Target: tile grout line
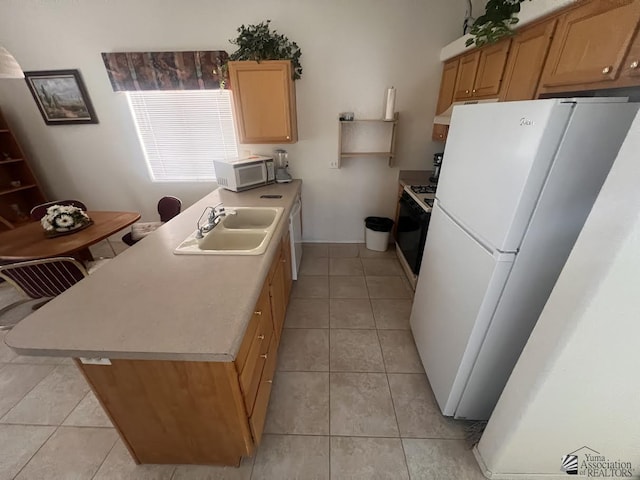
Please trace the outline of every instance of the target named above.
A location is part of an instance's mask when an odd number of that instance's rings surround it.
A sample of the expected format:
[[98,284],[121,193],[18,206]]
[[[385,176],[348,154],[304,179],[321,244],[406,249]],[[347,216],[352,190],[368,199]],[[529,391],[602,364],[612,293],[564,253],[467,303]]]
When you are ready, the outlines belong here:
[[116,436],[116,438],[112,446],[106,454],[91,477],[91,480],[93,480],[104,464],[106,460],[113,450],[118,442],[119,436]]
[[[408,462],[406,452],[404,446],[403,438],[398,419],[398,415],[390,385],[389,377],[389,373],[386,367],[386,361],[385,364],[385,377],[387,381],[387,385],[391,401],[397,428],[398,428],[398,436],[403,454],[407,476],[410,480],[411,475],[408,466]],[[381,344],[378,330],[376,330],[380,344],[381,350],[383,349]],[[383,363],[384,361],[384,352],[383,354]]]
[[80,404],[91,392],[92,394],[90,387],[89,390],[77,403],[69,412],[64,418],[60,424],[62,427],[64,423]]
[[329,312],[329,316],[328,321],[329,325],[328,340],[328,352],[329,358],[328,367],[329,371],[328,376],[328,416],[329,426],[328,430],[329,436],[329,453],[328,457],[329,465],[329,479],[331,479],[331,462],[332,458],[331,454],[332,446],[331,413],[331,381],[332,377],[331,358],[331,334],[332,330],[331,323],[331,304],[330,299],[328,303]]
[[[12,405],[10,409],[6,411],[4,415],[0,416],[0,424],[4,424],[2,421],[20,402],[25,399],[28,394],[29,394],[41,383],[50,375],[56,370],[57,366],[53,366],[53,369],[49,372],[39,381],[20,398],[17,402]],[[56,425],[52,425],[50,426],[54,426]]]
[[12,479],[16,479],[34,458],[44,446],[58,430],[59,426],[54,428],[54,429],[51,433],[34,453],[30,457],[19,470]]

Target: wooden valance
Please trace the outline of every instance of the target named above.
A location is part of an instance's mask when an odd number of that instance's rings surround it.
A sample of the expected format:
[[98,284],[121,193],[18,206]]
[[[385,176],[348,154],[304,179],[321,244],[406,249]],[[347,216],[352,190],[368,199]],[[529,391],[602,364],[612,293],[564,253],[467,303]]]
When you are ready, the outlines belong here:
[[224,51],[183,51],[181,52],[126,52],[102,53],[102,57],[114,91],[159,90],[193,90],[225,88],[228,83],[226,76],[226,68],[222,68],[228,60],[228,54]]

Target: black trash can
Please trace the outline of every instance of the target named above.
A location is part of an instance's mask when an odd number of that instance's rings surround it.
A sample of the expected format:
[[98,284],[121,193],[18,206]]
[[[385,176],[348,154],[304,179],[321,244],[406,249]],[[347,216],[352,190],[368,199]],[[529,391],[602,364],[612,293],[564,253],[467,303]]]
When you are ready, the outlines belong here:
[[392,219],[383,217],[376,217],[372,216],[365,219],[365,230],[366,248],[370,250],[379,251],[386,251],[389,243],[389,235],[393,227],[394,222]]

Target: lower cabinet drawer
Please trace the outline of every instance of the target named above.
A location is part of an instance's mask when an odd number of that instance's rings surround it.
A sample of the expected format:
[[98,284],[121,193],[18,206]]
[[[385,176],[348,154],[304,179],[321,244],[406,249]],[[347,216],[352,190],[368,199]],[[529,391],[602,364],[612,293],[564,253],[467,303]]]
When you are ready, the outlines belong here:
[[263,315],[260,322],[248,355],[246,363],[240,375],[240,385],[243,393],[246,410],[251,415],[256,397],[257,392],[260,385],[260,379],[265,365],[268,359],[268,353],[270,342],[273,336],[273,328],[270,316]]
[[263,431],[272,385],[274,375],[276,367],[277,353],[277,343],[276,336],[273,334],[270,344],[267,360],[263,371],[253,411],[249,421],[255,444],[259,444]]

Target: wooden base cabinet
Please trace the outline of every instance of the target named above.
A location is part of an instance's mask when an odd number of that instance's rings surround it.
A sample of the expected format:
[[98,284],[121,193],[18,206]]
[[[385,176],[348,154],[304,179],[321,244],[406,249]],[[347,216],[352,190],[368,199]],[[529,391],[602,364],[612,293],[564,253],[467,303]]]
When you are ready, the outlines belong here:
[[234,362],[207,362],[140,360],[112,360],[110,365],[88,365],[76,362],[111,421],[137,464],[190,464],[238,466],[243,456],[252,456],[261,440],[277,361],[277,351],[291,287],[284,270],[286,265],[284,243],[289,237],[287,230],[275,257]]

